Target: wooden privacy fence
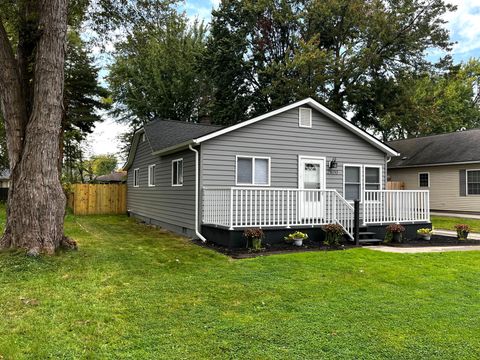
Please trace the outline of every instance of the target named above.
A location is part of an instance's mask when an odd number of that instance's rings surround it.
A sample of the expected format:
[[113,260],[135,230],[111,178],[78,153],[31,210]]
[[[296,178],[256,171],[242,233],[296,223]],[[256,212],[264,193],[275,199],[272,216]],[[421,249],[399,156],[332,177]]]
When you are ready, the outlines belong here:
[[72,191],[69,195],[67,204],[73,211],[74,215],[112,214],[125,214],[127,211],[126,201],[127,189],[127,184],[72,184]]
[[405,183],[401,181],[388,181],[387,184],[386,190],[405,190]]

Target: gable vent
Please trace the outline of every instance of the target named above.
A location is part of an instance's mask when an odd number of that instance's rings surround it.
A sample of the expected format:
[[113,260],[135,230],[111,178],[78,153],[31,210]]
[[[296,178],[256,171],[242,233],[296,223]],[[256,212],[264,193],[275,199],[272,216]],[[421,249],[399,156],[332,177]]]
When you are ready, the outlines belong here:
[[299,127],[303,127],[310,128],[312,127],[312,109],[310,108],[304,108],[300,107],[299,110]]

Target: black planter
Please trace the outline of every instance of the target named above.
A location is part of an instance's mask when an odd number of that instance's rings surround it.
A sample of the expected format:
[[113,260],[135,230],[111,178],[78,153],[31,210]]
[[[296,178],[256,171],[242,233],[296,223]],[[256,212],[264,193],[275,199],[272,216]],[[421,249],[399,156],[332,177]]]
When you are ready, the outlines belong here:
[[398,232],[394,233],[392,233],[392,239],[394,243],[402,243],[402,233]]

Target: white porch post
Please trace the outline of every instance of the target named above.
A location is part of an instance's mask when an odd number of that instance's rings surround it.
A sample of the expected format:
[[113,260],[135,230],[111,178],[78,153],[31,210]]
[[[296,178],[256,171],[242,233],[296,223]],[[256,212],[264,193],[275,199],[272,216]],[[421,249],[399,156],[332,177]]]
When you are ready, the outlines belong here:
[[233,230],[234,229],[233,224],[233,207],[234,193],[234,189],[232,188],[230,188],[230,213],[229,226],[230,224],[229,230]]

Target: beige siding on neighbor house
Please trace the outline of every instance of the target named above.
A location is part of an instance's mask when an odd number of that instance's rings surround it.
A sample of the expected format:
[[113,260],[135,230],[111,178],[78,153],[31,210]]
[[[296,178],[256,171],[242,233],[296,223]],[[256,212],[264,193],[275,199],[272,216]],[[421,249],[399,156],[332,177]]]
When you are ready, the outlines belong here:
[[[480,212],[480,195],[474,195],[460,196],[460,169],[480,169],[480,164],[470,164],[468,165],[454,165],[393,169],[388,169],[388,173],[392,181],[404,181],[406,190],[426,189],[430,190],[430,210],[466,211],[471,212]],[[428,172],[430,175],[430,188],[419,187],[418,173]]]

